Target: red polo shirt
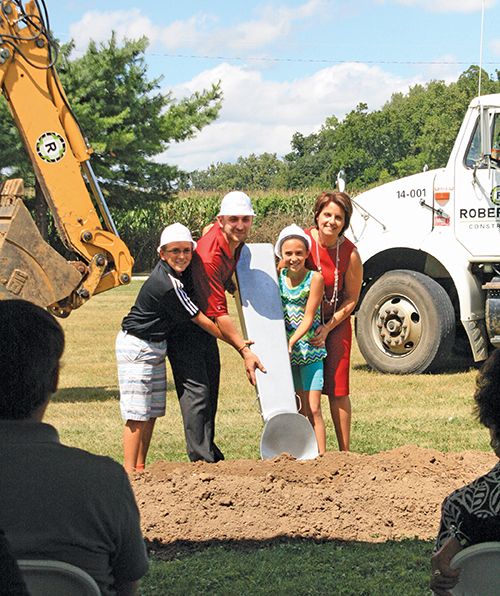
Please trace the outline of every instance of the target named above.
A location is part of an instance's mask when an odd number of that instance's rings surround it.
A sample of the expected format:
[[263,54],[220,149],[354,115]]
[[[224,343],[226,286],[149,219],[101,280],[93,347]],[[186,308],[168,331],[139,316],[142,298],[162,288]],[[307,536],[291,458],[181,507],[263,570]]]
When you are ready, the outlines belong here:
[[218,222],[216,222],[211,228],[198,242],[196,251],[193,255],[192,264],[193,281],[199,298],[199,308],[209,317],[216,317],[228,314],[225,289],[235,270],[241,251],[243,242],[237,247],[233,257],[231,251]]

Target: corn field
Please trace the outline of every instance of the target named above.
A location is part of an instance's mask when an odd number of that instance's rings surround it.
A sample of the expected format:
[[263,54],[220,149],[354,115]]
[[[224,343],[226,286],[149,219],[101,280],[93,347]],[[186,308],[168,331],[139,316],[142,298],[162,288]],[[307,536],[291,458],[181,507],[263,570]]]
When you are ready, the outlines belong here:
[[[187,226],[195,239],[199,239],[204,226],[215,221],[224,193],[184,192],[172,200],[147,209],[141,208],[113,215],[120,235],[129,248],[135,260],[134,273],[148,273],[157,261],[157,252],[158,240],[163,228],[172,223],[179,222]],[[303,227],[310,227],[313,223],[313,204],[320,191],[307,191],[294,192],[272,190],[267,193],[260,191],[248,192],[251,199],[256,216],[249,240],[251,242],[275,242],[281,229],[292,222]]]

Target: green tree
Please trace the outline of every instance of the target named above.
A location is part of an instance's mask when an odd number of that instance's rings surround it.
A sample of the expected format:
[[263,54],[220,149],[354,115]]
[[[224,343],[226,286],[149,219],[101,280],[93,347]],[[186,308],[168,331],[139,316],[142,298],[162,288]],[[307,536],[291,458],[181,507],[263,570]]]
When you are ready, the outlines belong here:
[[[425,165],[431,168],[445,167],[469,102],[478,94],[479,67],[471,67],[461,75],[457,81],[448,85],[443,81],[432,81],[424,86],[418,85],[411,88],[407,94],[397,93],[379,110],[369,112],[367,103],[361,103],[340,122],[329,118],[319,132],[306,137],[296,132],[291,142],[293,151],[284,158],[286,166],[286,187],[293,188],[316,186],[333,186],[337,172],[341,169],[345,171],[349,184],[355,188],[364,188],[422,171]],[[482,94],[500,93],[500,77],[497,70],[495,79],[482,70]]]
[[219,162],[215,164],[211,164],[207,170],[192,172],[190,176],[193,186],[197,190],[217,190],[222,191],[235,190],[266,190],[279,185],[279,179],[284,169],[284,164],[277,156],[277,154],[264,153],[260,155],[251,154],[247,157],[239,157],[235,164]]
[[[92,161],[93,168],[100,181],[105,196],[112,208],[128,208],[169,198],[178,178],[183,174],[175,167],[155,160],[174,142],[179,142],[192,137],[205,126],[217,118],[221,107],[222,95],[219,83],[210,89],[177,101],[169,94],[159,92],[161,79],[148,80],[144,54],[149,42],[144,37],[136,41],[126,40],[120,45],[113,34],[111,40],[98,46],[92,41],[84,57],[73,60],[69,59],[75,44],[69,43],[61,48],[58,64],[58,73],[71,106],[94,150]],[[0,102],[0,176],[22,176],[29,186],[35,180],[32,167],[3,96]]]
[[92,164],[110,208],[130,208],[169,199],[179,174],[177,167],[158,162],[156,158],[168,149],[172,142],[179,142],[192,137],[205,126],[217,118],[220,110],[222,93],[218,84],[209,89],[178,101],[174,100],[170,93],[164,94],[159,91],[161,79],[148,80],[144,54],[149,42],[145,37],[135,41],[126,40],[119,46],[114,33],[108,42],[98,45],[92,40],[85,55],[81,58],[70,60],[73,43],[63,47],[58,70],[64,88],[74,111],[88,137],[95,152],[92,158]]
[[34,173],[29,159],[8,107],[7,103],[2,95],[0,97],[0,180],[10,177],[14,178],[17,177],[27,179],[27,184],[31,186],[34,184]]
[[239,184],[239,179],[238,168],[236,164],[228,163],[219,162],[211,164],[206,170],[190,172],[190,178],[193,186],[196,190],[205,191],[223,191],[229,189],[240,189],[244,187]]
[[292,152],[284,156],[286,168],[281,178],[284,187],[290,189],[313,187],[318,185],[331,184],[336,175],[332,179],[331,164],[334,157],[337,138],[335,132],[339,122],[334,115],[326,120],[319,133],[314,133],[306,137],[298,132],[294,134],[291,142]]

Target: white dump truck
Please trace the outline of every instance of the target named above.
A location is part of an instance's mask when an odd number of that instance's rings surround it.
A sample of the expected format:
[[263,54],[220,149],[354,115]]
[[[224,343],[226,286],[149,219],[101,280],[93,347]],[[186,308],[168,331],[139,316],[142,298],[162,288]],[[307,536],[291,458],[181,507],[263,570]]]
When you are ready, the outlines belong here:
[[361,352],[369,365],[379,372],[405,374],[431,371],[442,365],[451,352],[457,335],[468,339],[475,361],[485,360],[491,348],[500,346],[500,93],[476,98],[470,104],[445,169],[422,172],[378,187],[356,196],[350,234],[359,251],[364,265],[364,284],[355,319],[356,338]]

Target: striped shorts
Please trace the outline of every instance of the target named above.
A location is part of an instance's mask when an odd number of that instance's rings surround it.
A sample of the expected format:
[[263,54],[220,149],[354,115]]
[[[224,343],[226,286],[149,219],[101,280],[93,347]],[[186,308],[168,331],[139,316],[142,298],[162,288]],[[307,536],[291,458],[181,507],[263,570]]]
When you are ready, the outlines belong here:
[[144,421],[165,415],[166,391],[166,366],[165,361],[167,341],[157,342],[150,342],[140,339],[122,330],[118,334],[116,342],[116,352],[120,393],[120,406],[122,418],[126,420]]

